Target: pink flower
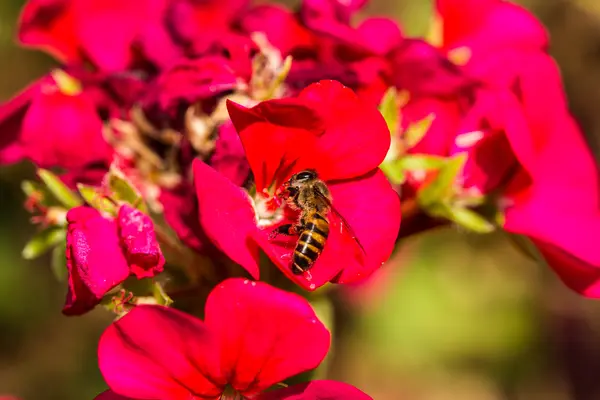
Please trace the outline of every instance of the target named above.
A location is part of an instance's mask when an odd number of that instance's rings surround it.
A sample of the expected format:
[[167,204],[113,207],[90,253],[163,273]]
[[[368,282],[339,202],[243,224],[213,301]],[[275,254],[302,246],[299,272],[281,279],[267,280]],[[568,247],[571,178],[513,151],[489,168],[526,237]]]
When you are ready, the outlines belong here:
[[156,104],[162,110],[172,112],[182,105],[188,106],[195,103],[235,89],[241,81],[234,72],[227,59],[215,56],[195,59],[183,58],[161,73],[154,82],[150,83],[149,87],[142,100],[145,106]]
[[335,0],[304,1],[297,13],[276,5],[262,5],[252,8],[240,18],[240,25],[246,33],[260,32],[265,34],[270,43],[280,50],[283,56],[291,55],[294,61],[286,82],[289,87],[295,91],[299,91],[310,84],[324,79],[335,79],[355,90],[360,96],[370,100],[375,105],[389,85],[389,64],[384,57],[402,41],[402,34],[396,23],[384,18],[369,18],[356,27],[350,24],[350,16],[363,6],[364,2],[343,3]]
[[155,237],[153,225],[149,217],[127,205],[122,205],[119,210],[117,219],[113,220],[102,216],[98,210],[84,206],[71,209],[67,214],[68,227],[66,256],[69,275],[69,285],[66,303],[63,309],[64,315],[80,315],[94,308],[109,291],[121,283],[132,273],[139,279],[154,276],[162,271],[165,261]]
[[264,283],[238,279],[228,279],[217,286],[207,298],[204,322],[178,310],[157,306],[138,306],[107,328],[100,340],[98,351],[99,367],[110,389],[96,399],[217,399],[223,396],[247,399],[314,399],[321,398],[357,400],[371,398],[355,388],[339,382],[318,381],[297,385],[261,394],[266,390],[288,378],[318,366],[328,352],[331,335],[318,319],[307,301],[299,296],[272,287]]
[[[389,133],[381,116],[375,108],[363,102],[349,89],[334,81],[323,81],[303,89],[297,98],[267,101],[248,109],[234,103],[228,103],[229,113],[242,141],[256,184],[256,195],[253,200],[241,189],[201,162],[194,163],[194,173],[199,205],[200,221],[207,235],[218,248],[249,271],[254,277],[258,276],[258,245],[287,276],[306,289],[312,290],[332,280],[339,283],[348,283],[364,279],[381,265],[391,254],[400,224],[399,199],[378,168],[389,147]],[[305,170],[315,170],[318,178],[327,184],[332,196],[332,207],[346,220],[354,233],[349,232],[335,212],[329,213],[330,233],[323,251],[310,271],[301,275],[294,274],[291,268],[293,251],[298,239],[296,235],[274,239],[268,238],[279,225],[297,223],[298,214],[285,205],[281,213],[268,207],[269,198],[277,195],[277,189],[294,174]],[[353,235],[363,245],[364,255]]]
[[549,263],[568,286],[587,296],[600,298],[600,260],[594,239],[600,231],[599,187],[598,168],[578,127],[569,113],[558,69],[547,52],[548,36],[543,27],[533,16],[519,6],[500,0],[473,1],[467,6],[464,1],[450,0],[437,0],[438,11],[443,20],[443,49],[451,58],[462,52],[464,60],[463,72],[484,84],[475,103],[463,118],[459,132],[481,132],[472,149],[468,167],[471,175],[467,181],[477,176],[488,179],[473,179],[486,185],[481,187],[484,192],[499,185],[504,188],[501,199],[505,219],[504,228],[510,232],[526,235],[532,239]]
[[31,160],[40,167],[51,167],[58,166],[69,169],[83,167],[89,163],[109,161],[112,153],[102,134],[102,122],[97,113],[95,105],[87,94],[78,89],[67,89],[59,87],[55,77],[48,75],[33,84],[7,103],[0,105],[0,127],[4,133],[0,151],[0,162],[9,163],[19,161],[24,158]]

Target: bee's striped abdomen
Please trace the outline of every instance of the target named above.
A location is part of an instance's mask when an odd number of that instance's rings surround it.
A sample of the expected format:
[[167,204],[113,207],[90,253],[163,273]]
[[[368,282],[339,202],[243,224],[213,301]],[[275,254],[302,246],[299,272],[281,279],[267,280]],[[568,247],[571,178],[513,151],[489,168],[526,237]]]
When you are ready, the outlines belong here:
[[325,245],[329,232],[329,223],[327,219],[318,213],[314,213],[304,218],[304,228],[301,232],[294,253],[292,268],[293,273],[300,274],[310,269],[321,253]]

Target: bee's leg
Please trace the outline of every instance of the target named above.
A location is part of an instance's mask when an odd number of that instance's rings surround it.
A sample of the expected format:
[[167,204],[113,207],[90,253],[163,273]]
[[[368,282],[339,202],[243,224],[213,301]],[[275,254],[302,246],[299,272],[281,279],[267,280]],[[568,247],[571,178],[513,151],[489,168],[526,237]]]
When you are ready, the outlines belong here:
[[292,224],[285,224],[278,227],[272,231],[269,235],[269,239],[273,239],[279,235],[294,236],[298,234],[298,231],[296,226]]

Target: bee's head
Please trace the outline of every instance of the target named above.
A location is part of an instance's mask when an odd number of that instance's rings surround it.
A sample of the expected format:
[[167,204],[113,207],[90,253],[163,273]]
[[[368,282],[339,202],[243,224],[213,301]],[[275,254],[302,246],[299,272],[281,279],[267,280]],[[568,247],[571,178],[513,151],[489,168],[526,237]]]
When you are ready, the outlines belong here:
[[293,175],[290,180],[290,185],[293,185],[295,183],[305,183],[316,179],[317,175],[316,171],[312,170],[305,170],[300,172]]

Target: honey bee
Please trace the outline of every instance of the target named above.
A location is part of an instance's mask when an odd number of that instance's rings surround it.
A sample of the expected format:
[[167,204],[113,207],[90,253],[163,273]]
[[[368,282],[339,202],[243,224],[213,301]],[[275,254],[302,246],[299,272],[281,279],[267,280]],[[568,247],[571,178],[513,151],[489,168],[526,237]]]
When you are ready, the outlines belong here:
[[313,170],[305,170],[293,175],[288,181],[284,182],[277,196],[285,201],[292,210],[299,211],[300,215],[298,223],[281,225],[271,233],[271,237],[281,234],[292,236],[298,235],[298,240],[294,250],[291,268],[292,272],[298,275],[302,274],[310,269],[323,251],[330,231],[330,222],[327,216],[330,212],[334,213],[364,253],[364,249],[347,222],[333,207],[331,194],[326,184],[318,178],[317,173]]

